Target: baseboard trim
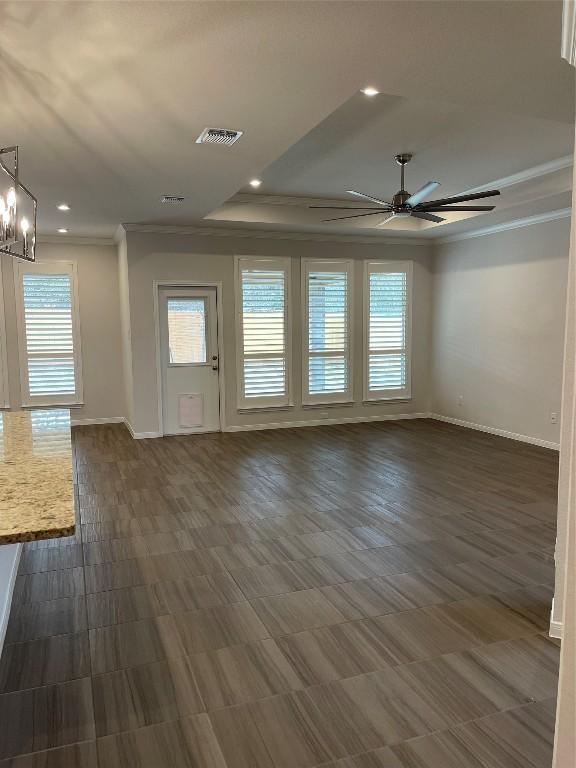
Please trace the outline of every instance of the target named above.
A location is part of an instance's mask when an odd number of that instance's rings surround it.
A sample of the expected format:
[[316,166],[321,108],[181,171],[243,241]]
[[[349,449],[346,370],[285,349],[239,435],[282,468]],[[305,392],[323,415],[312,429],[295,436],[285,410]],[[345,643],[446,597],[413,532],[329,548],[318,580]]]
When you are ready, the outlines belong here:
[[563,623],[558,621],[551,620],[549,630],[549,636],[556,639],[563,639]]
[[124,423],[125,420],[124,417],[119,416],[117,417],[94,418],[90,419],[71,419],[71,426],[86,426],[104,424],[109,424]]
[[510,439],[558,451],[560,447],[558,443],[548,441],[538,438],[497,428],[479,424],[435,413],[430,413],[430,418],[466,428],[491,434]]
[[[428,418],[466,428],[558,451],[559,444],[534,437],[497,428],[466,421],[436,413],[418,412],[416,413],[384,414],[291,421],[238,425],[230,425],[223,428],[221,432],[260,431],[262,430],[345,424],[379,422],[412,419],[424,419]],[[133,438],[137,440],[158,438],[165,436],[158,431],[144,432],[135,432],[129,421],[124,417],[110,417],[95,419],[71,419],[71,426],[84,426],[106,424],[124,423]]]
[[386,414],[370,415],[350,417],[341,417],[317,419],[294,421],[263,423],[258,424],[236,425],[227,426],[223,431],[228,432],[255,431],[274,429],[291,428],[345,424],[388,421],[429,418],[430,414],[426,413],[402,413],[400,414]]
[[153,432],[135,432],[132,426],[128,420],[125,418],[122,420],[130,433],[133,439],[139,440],[140,439],[147,439],[163,437],[163,434],[157,431]]
[[17,575],[22,549],[22,543],[15,544],[16,548],[6,587],[2,589],[2,598],[3,604],[0,608],[1,609],[0,620],[0,655],[2,651],[9,619],[13,592]]
[[[259,431],[272,429],[295,428],[311,426],[316,426],[359,423],[429,418],[430,413],[404,413],[400,414],[384,414],[347,417],[341,417],[293,421],[276,422],[253,424],[224,426],[221,431],[227,432]],[[166,436],[159,432],[135,432],[132,426],[127,419],[121,419],[125,424],[133,439],[152,439]]]

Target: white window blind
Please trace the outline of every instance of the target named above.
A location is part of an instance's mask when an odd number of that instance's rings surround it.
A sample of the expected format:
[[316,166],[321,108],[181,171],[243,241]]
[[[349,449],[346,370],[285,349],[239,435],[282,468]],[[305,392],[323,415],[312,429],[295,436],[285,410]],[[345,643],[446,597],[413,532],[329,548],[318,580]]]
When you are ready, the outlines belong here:
[[284,259],[255,259],[239,258],[237,262],[237,286],[239,369],[238,383],[240,408],[251,408],[283,406],[290,404],[289,379],[289,334],[288,330],[289,288],[289,262]]
[[308,404],[330,402],[345,402],[352,400],[351,363],[351,312],[351,300],[352,266],[351,262],[306,261],[303,264],[304,336],[303,381],[303,403]]
[[365,370],[365,399],[389,399],[410,397],[410,339],[411,283],[412,271],[410,262],[367,262],[366,267],[365,296],[365,347],[366,351]]
[[49,264],[18,265],[15,274],[16,278],[20,357],[22,378],[24,385],[24,404],[76,404],[81,402],[82,392],[76,290],[76,272],[74,264],[53,262]]

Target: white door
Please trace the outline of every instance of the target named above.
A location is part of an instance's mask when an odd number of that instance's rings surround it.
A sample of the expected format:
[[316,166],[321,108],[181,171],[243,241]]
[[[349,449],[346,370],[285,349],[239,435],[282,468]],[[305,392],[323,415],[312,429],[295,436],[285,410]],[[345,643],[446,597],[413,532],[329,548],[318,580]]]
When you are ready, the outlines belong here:
[[216,288],[186,288],[171,287],[159,289],[160,350],[161,354],[163,434],[168,435],[220,431],[216,293]]

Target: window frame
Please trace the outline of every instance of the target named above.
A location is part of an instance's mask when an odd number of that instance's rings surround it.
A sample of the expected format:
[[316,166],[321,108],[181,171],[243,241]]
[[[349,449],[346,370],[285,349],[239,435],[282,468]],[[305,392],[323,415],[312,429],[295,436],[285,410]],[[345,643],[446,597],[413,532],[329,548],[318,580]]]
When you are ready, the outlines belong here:
[[8,372],[7,346],[6,341],[7,337],[6,330],[6,317],[5,312],[2,264],[3,259],[0,255],[0,409],[11,407],[10,406]]
[[[17,261],[14,267],[14,272],[16,311],[22,407],[55,406],[80,406],[84,405],[83,396],[82,357],[81,348],[80,317],[78,289],[77,266],[76,262],[70,261],[29,262]],[[23,278],[25,274],[41,274],[52,275],[65,274],[70,277],[73,353],[75,388],[75,392],[71,394],[60,393],[53,395],[31,395],[29,387],[28,360],[25,319],[25,313],[23,289]]]
[[[363,296],[363,402],[370,403],[381,401],[412,400],[412,317],[413,295],[413,261],[364,260]],[[397,389],[379,390],[370,391],[369,370],[370,348],[369,330],[370,310],[370,273],[397,273],[402,272],[406,274],[406,286],[405,341],[404,352],[406,360],[406,376],[405,387],[401,390]]]
[[[303,258],[301,262],[302,342],[302,405],[306,406],[338,404],[349,404],[354,402],[353,362],[354,356],[353,334],[354,314],[354,261],[350,259],[323,259]],[[344,350],[344,356],[347,352],[347,373],[348,387],[346,392],[309,394],[309,358],[323,355],[330,356],[340,356],[341,352],[310,354],[309,343],[309,275],[311,271],[344,272],[347,276],[347,350]]]
[[[292,365],[292,261],[290,257],[235,256],[235,282],[234,286],[235,298],[236,365],[237,409],[241,411],[261,411],[281,409],[293,406]],[[267,269],[284,272],[284,337],[285,345],[284,349],[285,365],[285,393],[281,396],[264,396],[256,398],[245,398],[244,393],[244,344],[242,274],[242,269]]]

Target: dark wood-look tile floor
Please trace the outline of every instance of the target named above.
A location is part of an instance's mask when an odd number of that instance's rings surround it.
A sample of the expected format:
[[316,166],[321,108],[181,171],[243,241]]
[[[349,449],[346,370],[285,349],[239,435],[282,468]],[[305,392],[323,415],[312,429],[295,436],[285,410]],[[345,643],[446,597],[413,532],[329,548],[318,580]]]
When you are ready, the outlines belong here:
[[431,421],[404,422],[133,441],[122,426],[83,427],[73,430],[79,523],[76,537],[25,545],[0,667],[0,768],[466,768],[550,768],[558,667],[558,645],[547,636],[552,591],[556,509],[557,455],[549,451]]

